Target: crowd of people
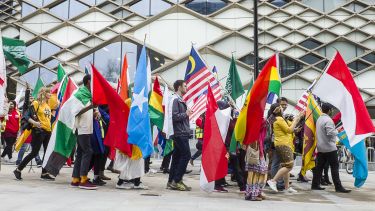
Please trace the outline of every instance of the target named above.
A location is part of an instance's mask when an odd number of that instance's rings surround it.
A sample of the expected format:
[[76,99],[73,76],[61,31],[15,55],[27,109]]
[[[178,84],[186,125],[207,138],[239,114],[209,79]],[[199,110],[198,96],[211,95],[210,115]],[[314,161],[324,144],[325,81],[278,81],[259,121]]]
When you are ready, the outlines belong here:
[[[242,145],[238,142],[233,142],[232,137],[237,117],[239,112],[232,103],[222,100],[218,101],[219,110],[231,107],[231,120],[225,142],[231,180],[237,183],[239,191],[243,192],[246,200],[259,201],[267,199],[262,190],[268,185],[273,192],[284,191],[291,193],[297,193],[290,183],[291,171],[294,167],[296,155],[302,153],[305,113],[301,112],[295,117],[286,113],[288,102],[286,98],[280,97],[277,103],[272,104],[264,121],[259,123],[262,127],[261,132],[257,141],[248,145]],[[91,101],[87,102],[84,108],[76,116],[75,132],[77,139],[76,147],[67,163],[73,166],[71,186],[83,189],[93,190],[105,184],[110,178],[104,175],[105,166],[109,157],[113,159],[107,169],[119,174],[119,179],[116,185],[117,189],[149,189],[141,181],[141,177],[150,170],[150,158],[143,159],[140,150],[137,146],[132,145],[132,157],[122,154],[119,150],[115,152],[103,143],[109,122],[108,107],[92,105]],[[49,88],[43,87],[39,92],[36,99],[30,96],[30,88],[26,91],[21,113],[15,101],[9,101],[5,116],[1,118],[1,139],[4,149],[1,155],[3,160],[11,160],[14,147],[19,151],[16,163],[17,167],[13,172],[16,179],[22,180],[22,171],[34,158],[38,167],[42,165],[58,108],[58,104],[50,102],[53,94]],[[172,137],[174,148],[172,152],[164,156],[160,170],[169,175],[166,188],[181,191],[189,191],[193,189],[183,181],[189,163],[194,166],[194,161],[202,154],[205,114],[196,120],[197,129],[195,134],[198,141],[196,145],[197,152],[192,156],[189,141],[192,137],[189,117],[193,114],[182,98],[187,91],[186,82],[178,79],[174,84],[175,97],[172,108],[172,118],[174,133]],[[316,166],[313,170],[311,190],[325,190],[322,186],[331,185],[328,175],[328,168],[330,168],[333,182],[336,192],[348,193],[350,190],[345,189],[340,182],[336,142],[337,131],[335,125],[330,116],[334,108],[329,103],[321,103],[322,114],[317,121],[316,126],[317,149]],[[86,75],[83,79],[83,85],[79,88],[81,92],[91,98],[91,75]],[[215,192],[228,192],[226,178],[215,181]],[[42,168],[41,179],[51,181],[56,180],[46,169]],[[300,173],[296,181],[303,182],[310,182],[308,178]],[[15,146],[18,139],[31,133],[20,146]],[[94,176],[92,180],[88,179],[88,174],[93,169]],[[44,150],[43,156],[38,156],[42,145]],[[25,151],[31,147],[30,152],[24,157]],[[126,103],[129,107],[132,99],[127,99]]]

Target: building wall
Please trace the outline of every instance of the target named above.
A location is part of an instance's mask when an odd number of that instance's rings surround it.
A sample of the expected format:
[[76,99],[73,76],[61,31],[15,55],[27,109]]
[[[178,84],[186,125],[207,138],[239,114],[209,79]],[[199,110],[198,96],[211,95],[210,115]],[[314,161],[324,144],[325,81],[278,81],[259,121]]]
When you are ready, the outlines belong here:
[[[92,61],[110,82],[117,82],[123,56],[127,54],[130,66],[131,81],[134,76],[137,58],[144,40],[148,48],[153,73],[160,75],[170,83],[184,77],[188,54],[192,44],[197,48],[210,69],[216,64],[221,82],[225,84],[231,56],[235,57],[243,85],[247,85],[253,76],[253,0],[226,1],[216,0],[173,1],[163,0],[28,0],[22,1],[2,0],[0,4],[0,28],[3,36],[19,38],[27,42],[27,53],[33,62],[28,73],[20,76],[12,66],[8,65],[8,75],[22,87],[22,81],[27,81],[34,87],[39,71],[44,82],[51,83],[56,79],[56,69],[58,62],[62,64],[76,81],[81,80],[85,67]],[[275,52],[280,52],[280,71],[283,82],[282,94],[294,104],[303,92],[321,73],[336,49],[340,51],[351,70],[367,106],[375,106],[375,22],[375,0],[304,0],[294,1],[275,0],[259,2],[259,53],[262,65]]]

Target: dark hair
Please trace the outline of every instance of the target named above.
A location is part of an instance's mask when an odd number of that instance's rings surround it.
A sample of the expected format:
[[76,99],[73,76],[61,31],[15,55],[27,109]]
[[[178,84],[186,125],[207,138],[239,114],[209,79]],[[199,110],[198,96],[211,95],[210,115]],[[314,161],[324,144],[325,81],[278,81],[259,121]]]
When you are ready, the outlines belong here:
[[288,102],[287,98],[283,97],[280,97],[277,101],[277,103],[281,103],[279,102],[284,101],[288,103]]
[[175,91],[177,92],[179,87],[183,85],[184,82],[185,84],[185,81],[183,80],[176,80],[173,85]]
[[83,85],[85,85],[86,87],[87,83],[91,80],[91,75],[87,74],[83,77]]
[[12,100],[10,100],[9,103],[13,103],[14,107],[16,107],[17,106],[16,101]]
[[281,105],[279,103],[275,103],[271,105],[267,115],[267,119],[268,118],[273,114],[275,109]]
[[327,103],[322,103],[322,107],[321,105],[322,111],[323,113],[327,114],[333,107],[331,104]]

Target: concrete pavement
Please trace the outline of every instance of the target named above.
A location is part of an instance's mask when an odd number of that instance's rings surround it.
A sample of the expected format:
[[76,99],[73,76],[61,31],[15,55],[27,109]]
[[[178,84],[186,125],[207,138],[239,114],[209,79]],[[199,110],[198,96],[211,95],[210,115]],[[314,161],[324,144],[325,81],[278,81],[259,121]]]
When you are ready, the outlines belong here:
[[[235,185],[228,188],[230,193],[215,193],[207,194],[199,189],[199,162],[196,162],[196,166],[187,168],[194,170],[191,174],[185,176],[185,183],[193,187],[192,192],[180,192],[165,189],[168,175],[160,173],[148,175],[141,179],[145,185],[149,186],[150,190],[119,190],[114,188],[117,181],[117,175],[106,171],[106,175],[112,178],[107,185],[95,191],[82,190],[69,187],[72,168],[63,168],[55,182],[40,181],[41,168],[34,168],[35,172],[30,172],[28,167],[23,170],[23,181],[16,181],[12,172],[16,165],[3,165],[0,174],[0,211],[21,211],[26,210],[30,211],[59,210],[69,211],[82,210],[170,210],[187,210],[191,211],[206,210],[247,210],[288,211],[295,210],[312,211],[327,210],[332,211],[337,210],[341,211],[348,210],[375,210],[375,172],[370,172],[369,177],[364,187],[360,189],[354,189],[352,176],[343,171],[340,175],[345,187],[353,189],[351,194],[339,194],[335,192],[333,187],[329,187],[327,191],[310,191],[310,184],[302,183],[292,180],[294,188],[299,191],[297,194],[291,195],[284,193],[274,194],[266,190],[268,200],[257,202],[245,201],[243,196]],[[152,168],[156,169],[160,168],[160,160],[153,160]],[[296,167],[294,171],[298,171],[300,167]]]

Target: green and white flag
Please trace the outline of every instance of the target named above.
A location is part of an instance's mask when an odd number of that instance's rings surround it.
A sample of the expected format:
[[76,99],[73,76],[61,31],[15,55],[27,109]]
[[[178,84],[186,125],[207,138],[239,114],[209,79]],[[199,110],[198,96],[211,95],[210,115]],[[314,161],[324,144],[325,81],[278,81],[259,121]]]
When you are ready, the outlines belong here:
[[244,90],[242,84],[242,83],[238,74],[235,62],[233,55],[232,58],[230,66],[228,73],[228,76],[225,88],[234,101],[236,101],[236,99],[244,94]]
[[90,105],[90,103],[92,96],[90,92],[85,86],[81,87],[70,96],[68,100],[64,103],[59,111],[59,114],[57,122],[52,132],[47,149],[43,163],[43,167],[47,170],[47,172],[55,176],[57,175],[67,160],[76,144],[76,137],[74,133],[74,128],[76,121],[76,115],[84,108]]
[[3,51],[6,58],[15,66],[16,66],[20,73],[20,74],[24,74],[27,70],[29,65],[30,65],[30,61],[27,57],[25,53],[26,47],[25,42],[22,40],[15,39],[4,37],[2,37],[3,47]]

